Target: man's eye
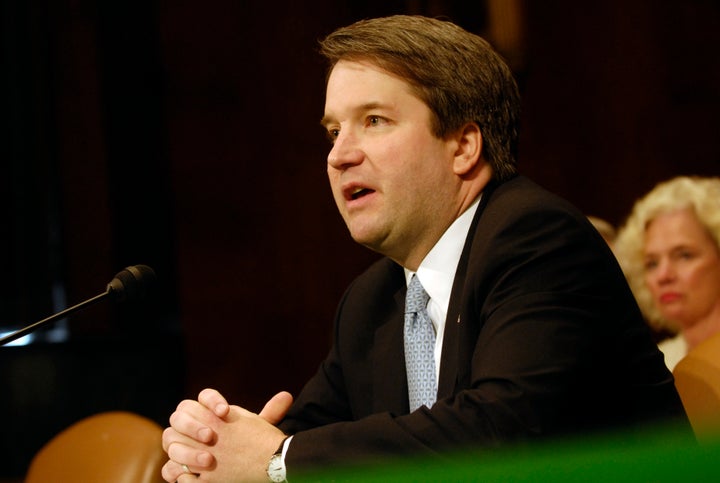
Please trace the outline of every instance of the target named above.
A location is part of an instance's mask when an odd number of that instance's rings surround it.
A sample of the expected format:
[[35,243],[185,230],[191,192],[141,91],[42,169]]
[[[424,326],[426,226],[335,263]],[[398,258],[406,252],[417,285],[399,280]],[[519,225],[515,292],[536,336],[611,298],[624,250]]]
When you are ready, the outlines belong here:
[[385,120],[382,117],[378,116],[369,116],[367,120],[368,125],[373,126],[377,126],[383,124]]
[[326,132],[328,140],[333,144],[339,135],[340,130],[338,129],[328,129]]

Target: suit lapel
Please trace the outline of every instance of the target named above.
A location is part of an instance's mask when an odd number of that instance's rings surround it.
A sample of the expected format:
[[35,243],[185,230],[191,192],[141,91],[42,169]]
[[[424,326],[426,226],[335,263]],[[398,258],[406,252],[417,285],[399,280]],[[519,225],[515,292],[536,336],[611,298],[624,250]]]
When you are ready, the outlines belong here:
[[373,385],[375,393],[373,400],[373,412],[390,411],[399,414],[406,413],[409,408],[407,379],[405,367],[403,346],[404,302],[406,289],[404,278],[404,273],[400,267],[399,273],[400,277],[395,293],[392,298],[393,310],[389,311],[387,318],[376,330],[374,336],[374,350],[372,354]]
[[495,183],[490,183],[483,192],[481,200],[472,221],[457,268],[454,279],[445,323],[444,336],[438,385],[438,399],[449,397],[455,392],[456,383],[458,379],[459,355],[467,352],[459,346],[464,342],[460,336],[463,326],[462,314],[461,310],[465,303],[465,283],[468,275],[467,271],[474,238],[477,233],[480,219],[496,185]]

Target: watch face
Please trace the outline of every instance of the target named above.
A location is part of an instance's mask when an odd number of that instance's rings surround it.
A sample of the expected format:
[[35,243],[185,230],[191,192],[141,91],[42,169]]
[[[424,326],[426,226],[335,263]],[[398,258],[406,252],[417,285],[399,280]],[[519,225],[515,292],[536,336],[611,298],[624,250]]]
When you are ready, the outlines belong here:
[[282,456],[278,454],[272,456],[268,465],[267,472],[268,476],[272,482],[281,483],[286,481],[286,470],[282,460]]

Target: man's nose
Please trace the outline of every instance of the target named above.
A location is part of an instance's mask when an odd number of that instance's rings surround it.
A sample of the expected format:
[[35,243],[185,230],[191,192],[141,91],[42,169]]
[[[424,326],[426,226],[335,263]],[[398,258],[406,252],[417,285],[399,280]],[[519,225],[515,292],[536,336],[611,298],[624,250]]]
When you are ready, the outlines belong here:
[[339,170],[344,170],[350,167],[361,163],[364,157],[364,153],[360,148],[359,143],[356,137],[349,133],[341,132],[334,141],[333,146],[328,155],[327,160],[330,167]]

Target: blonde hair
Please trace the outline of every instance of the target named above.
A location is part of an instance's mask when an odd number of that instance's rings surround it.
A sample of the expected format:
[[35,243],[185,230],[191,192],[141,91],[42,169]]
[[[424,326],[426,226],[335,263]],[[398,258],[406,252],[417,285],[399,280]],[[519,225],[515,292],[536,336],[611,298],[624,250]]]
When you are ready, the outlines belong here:
[[678,333],[679,327],[662,317],[659,310],[655,305],[645,281],[644,254],[645,232],[649,223],[659,215],[683,209],[691,209],[699,221],[706,229],[720,250],[720,178],[711,178],[680,176],[664,182],[660,183],[641,199],[636,202],[630,215],[619,231],[615,243],[615,253],[639,305],[649,325],[657,330],[668,330]]

